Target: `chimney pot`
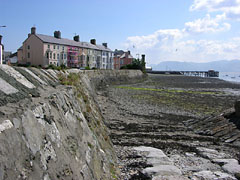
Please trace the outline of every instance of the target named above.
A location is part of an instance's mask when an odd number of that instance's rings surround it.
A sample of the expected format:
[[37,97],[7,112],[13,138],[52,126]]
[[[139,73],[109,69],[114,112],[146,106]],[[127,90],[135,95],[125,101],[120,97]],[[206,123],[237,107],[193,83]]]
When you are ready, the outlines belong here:
[[54,37],[60,39],[61,39],[61,32],[59,31],[55,31],[54,33]]
[[73,40],[77,42],[81,41],[80,40],[80,39],[79,35],[77,35],[73,37]]
[[36,34],[36,27],[32,27],[31,30],[31,34]]
[[107,48],[107,43],[102,43],[103,46]]
[[91,44],[96,45],[96,39],[91,39],[90,42]]

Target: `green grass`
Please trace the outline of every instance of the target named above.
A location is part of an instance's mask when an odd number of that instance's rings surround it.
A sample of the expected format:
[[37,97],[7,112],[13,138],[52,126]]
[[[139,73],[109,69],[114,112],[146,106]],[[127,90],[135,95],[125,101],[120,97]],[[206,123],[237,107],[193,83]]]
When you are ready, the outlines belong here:
[[134,90],[149,91],[162,92],[177,93],[182,93],[197,94],[208,95],[221,94],[221,92],[205,91],[197,91],[183,90],[167,89],[161,89],[145,88],[132,87],[126,86],[116,86],[116,88],[125,89]]
[[88,147],[92,149],[93,147],[93,146],[89,141],[88,143]]
[[216,106],[209,106],[209,104],[201,101],[202,95],[203,94],[190,93],[192,94],[175,93],[167,91],[155,91],[157,92],[153,94],[151,93],[147,93],[143,92],[139,94],[136,94],[132,95],[132,98],[142,100],[151,104],[153,103],[154,104],[162,106],[170,107],[186,111],[186,112],[190,112],[197,115],[208,115],[215,114],[221,111],[220,107]]

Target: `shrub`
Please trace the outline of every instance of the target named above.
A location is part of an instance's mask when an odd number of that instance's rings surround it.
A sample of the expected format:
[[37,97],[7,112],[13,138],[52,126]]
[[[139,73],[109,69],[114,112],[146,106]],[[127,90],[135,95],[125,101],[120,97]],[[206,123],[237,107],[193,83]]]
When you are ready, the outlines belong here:
[[91,67],[87,66],[86,65],[85,70],[90,70],[90,68]]

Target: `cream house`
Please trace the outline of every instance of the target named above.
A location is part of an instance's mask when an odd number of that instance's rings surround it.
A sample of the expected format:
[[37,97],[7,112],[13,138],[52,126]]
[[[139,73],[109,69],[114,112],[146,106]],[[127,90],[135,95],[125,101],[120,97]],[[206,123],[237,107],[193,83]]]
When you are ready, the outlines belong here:
[[96,44],[96,40],[94,39],[91,40],[90,43],[84,42],[80,42],[79,36],[74,36],[73,40],[67,39],[61,37],[61,31],[55,31],[53,36],[44,35],[36,33],[36,28],[32,26],[31,32],[28,37],[23,43],[22,47],[18,49],[18,59],[20,64],[26,64],[39,66],[46,67],[51,64],[58,66],[62,64],[71,67],[84,67],[88,66],[91,68],[107,69],[109,67],[108,69],[113,69],[113,66],[109,66],[105,65],[103,67],[103,51],[113,54],[112,50],[104,46],[98,45]]

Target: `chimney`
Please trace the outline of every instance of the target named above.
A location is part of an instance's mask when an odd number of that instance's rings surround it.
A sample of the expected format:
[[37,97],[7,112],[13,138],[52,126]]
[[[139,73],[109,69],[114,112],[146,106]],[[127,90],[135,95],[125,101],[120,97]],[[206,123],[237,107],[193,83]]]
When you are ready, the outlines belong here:
[[77,42],[81,41],[80,40],[80,39],[79,35],[77,35],[73,37],[73,40]]
[[91,44],[96,45],[96,39],[91,39],[90,42]]
[[31,30],[31,34],[36,34],[36,27],[32,27]]
[[102,43],[103,46],[107,48],[107,43]]
[[54,37],[60,39],[61,39],[61,32],[59,31],[55,31],[54,33]]
[[145,54],[142,54],[142,61],[146,62],[145,61]]
[[2,35],[0,35],[0,46],[2,43],[1,44],[2,39]]
[[128,51],[128,55],[132,54],[130,53],[132,52]]

